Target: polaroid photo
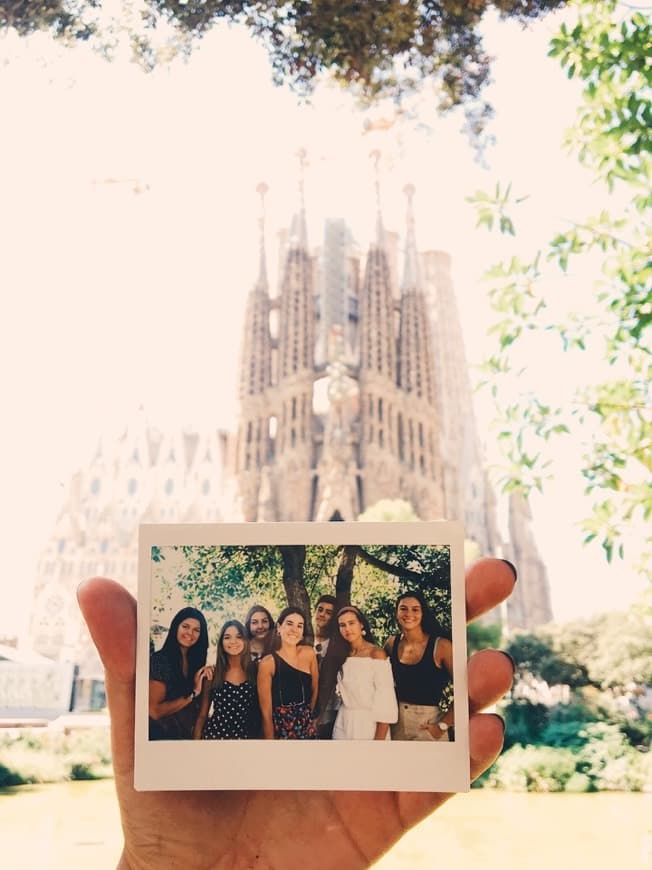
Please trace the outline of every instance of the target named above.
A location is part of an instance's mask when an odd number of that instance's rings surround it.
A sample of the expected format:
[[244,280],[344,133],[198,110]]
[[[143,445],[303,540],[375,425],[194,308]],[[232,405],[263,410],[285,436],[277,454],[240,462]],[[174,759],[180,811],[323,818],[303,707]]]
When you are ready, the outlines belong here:
[[139,539],[138,631],[135,738],[135,787],[139,790],[262,789],[329,790],[466,791],[470,788],[463,543],[460,523],[331,523],[141,525]]

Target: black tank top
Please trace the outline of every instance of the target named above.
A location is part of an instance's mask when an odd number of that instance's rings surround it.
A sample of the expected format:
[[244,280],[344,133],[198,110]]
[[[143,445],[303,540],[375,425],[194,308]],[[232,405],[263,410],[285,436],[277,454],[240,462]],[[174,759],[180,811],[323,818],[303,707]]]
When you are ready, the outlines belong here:
[[435,706],[439,704],[443,690],[449,681],[449,675],[445,668],[439,668],[435,665],[433,660],[436,638],[429,636],[422,658],[417,663],[409,665],[399,661],[399,636],[394,639],[390,657],[398,701],[406,703]]
[[275,663],[275,671],[272,681],[272,703],[274,707],[299,702],[310,702],[312,690],[312,678],[310,674],[302,671],[290,665],[275,652],[272,652]]

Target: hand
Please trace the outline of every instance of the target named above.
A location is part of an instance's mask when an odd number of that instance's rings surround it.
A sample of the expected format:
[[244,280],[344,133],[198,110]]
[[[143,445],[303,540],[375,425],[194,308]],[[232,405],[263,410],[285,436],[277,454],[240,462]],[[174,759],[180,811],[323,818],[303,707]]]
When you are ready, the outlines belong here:
[[201,693],[202,689],[202,683],[205,677],[208,683],[212,682],[214,674],[214,668],[211,666],[204,666],[196,672],[194,680],[194,690],[197,695]]
[[419,726],[419,730],[428,731],[431,737],[435,740],[441,740],[447,732],[447,731],[441,729],[435,724],[430,723],[426,723]]
[[[120,870],[182,866],[188,870],[227,867],[237,870],[254,867],[267,868],[310,866],[318,857],[321,870],[344,867],[350,870],[369,866],[410,828],[452,796],[438,793],[354,792],[233,792],[137,792],[133,789],[136,610],[134,598],[115,582],[96,578],[82,584],[78,592],[80,606],[106,669],[106,691],[111,718],[113,763],[125,840]],[[483,651],[471,656],[468,667],[471,773],[474,779],[493,763],[502,748],[504,725],[499,716],[477,712],[497,701],[512,686],[513,666],[509,657],[497,651]],[[472,620],[509,596],[514,586],[514,573],[503,560],[483,559],[471,566],[466,577],[467,617]]]

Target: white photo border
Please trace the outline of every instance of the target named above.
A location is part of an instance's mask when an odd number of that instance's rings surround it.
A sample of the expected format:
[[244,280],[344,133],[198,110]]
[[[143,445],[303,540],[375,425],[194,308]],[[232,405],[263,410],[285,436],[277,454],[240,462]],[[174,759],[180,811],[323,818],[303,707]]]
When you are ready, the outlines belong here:
[[[159,790],[241,790],[258,789],[462,792],[470,789],[465,600],[463,553],[463,526],[458,522],[385,522],[183,524],[144,524],[139,529],[138,613],[135,738],[135,788],[140,791]],[[151,602],[152,546],[251,546],[280,544],[331,545],[446,545],[450,546],[451,612],[455,738],[452,742],[332,740],[328,741],[271,741],[267,740],[221,741],[152,741],[148,740],[149,635],[152,615]]]

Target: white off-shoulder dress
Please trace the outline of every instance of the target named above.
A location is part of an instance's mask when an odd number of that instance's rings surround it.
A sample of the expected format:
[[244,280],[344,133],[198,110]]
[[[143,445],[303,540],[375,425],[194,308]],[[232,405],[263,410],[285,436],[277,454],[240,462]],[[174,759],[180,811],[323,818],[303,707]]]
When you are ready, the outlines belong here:
[[398,718],[398,708],[390,660],[365,657],[347,657],[338,676],[336,691],[341,699],[341,704],[336,719],[333,732],[333,739],[374,739],[376,723],[395,723]]

